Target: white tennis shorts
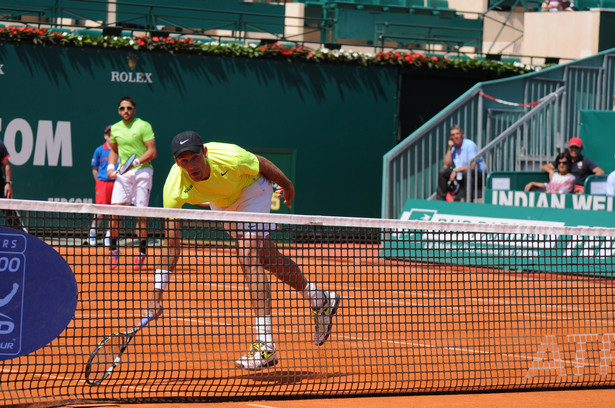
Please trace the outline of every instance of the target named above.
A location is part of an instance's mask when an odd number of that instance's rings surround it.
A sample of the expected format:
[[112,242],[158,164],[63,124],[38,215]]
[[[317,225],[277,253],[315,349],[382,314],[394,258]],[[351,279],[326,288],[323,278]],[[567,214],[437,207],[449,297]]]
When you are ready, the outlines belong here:
[[[252,212],[261,213],[270,213],[273,193],[272,183],[263,176],[259,176],[251,185],[242,190],[236,202],[227,207],[219,207],[210,203],[211,210],[218,211]],[[262,236],[268,236],[269,232],[276,229],[276,224],[266,223],[225,223],[225,227],[232,236],[242,235],[246,233]]]
[[118,174],[115,180],[111,201],[111,204],[132,204],[138,207],[148,207],[153,178],[153,169],[150,167],[144,167],[146,168],[132,169],[122,175]]

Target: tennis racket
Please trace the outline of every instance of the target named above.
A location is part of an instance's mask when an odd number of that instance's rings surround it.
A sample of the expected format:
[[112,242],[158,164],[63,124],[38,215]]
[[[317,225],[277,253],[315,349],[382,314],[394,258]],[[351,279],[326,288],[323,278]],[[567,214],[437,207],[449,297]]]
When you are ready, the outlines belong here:
[[137,333],[151,321],[162,314],[162,309],[155,314],[150,313],[146,316],[133,328],[124,332],[118,332],[110,334],[100,341],[90,355],[85,367],[85,378],[87,383],[91,385],[98,385],[111,374],[120,361],[123,354],[126,350],[128,346]]
[[136,158],[136,154],[132,154],[120,167],[118,171],[118,174],[122,175],[123,174],[127,171],[128,171],[130,167],[133,163]]

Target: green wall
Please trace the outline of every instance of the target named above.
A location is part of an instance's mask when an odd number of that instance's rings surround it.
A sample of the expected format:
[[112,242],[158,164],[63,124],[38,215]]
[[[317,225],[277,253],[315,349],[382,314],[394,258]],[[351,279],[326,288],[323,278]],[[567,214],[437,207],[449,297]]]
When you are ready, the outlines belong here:
[[[202,56],[176,55],[116,50],[0,43],[0,82],[3,95],[0,112],[0,136],[11,148],[16,198],[81,202],[93,199],[93,184],[89,163],[94,149],[103,142],[102,134],[106,125],[118,121],[117,102],[123,95],[132,95],[137,101],[137,115],[151,123],[156,134],[158,157],[154,162],[155,175],[151,206],[162,206],[161,191],[172,160],[169,147],[171,138],[179,132],[190,129],[199,132],[205,140],[236,143],[246,148],[266,152],[290,152],[294,166],[294,181],[297,190],[294,213],[378,217],[380,210],[382,156],[395,145],[397,124],[396,118],[397,68],[390,67],[293,63],[284,61]],[[285,159],[280,168],[288,165],[288,156],[272,154],[272,160]],[[131,69],[128,61],[132,58],[137,64]]]
[[615,140],[612,136],[615,125],[615,111],[581,110],[579,120],[580,124],[579,131],[579,135],[582,140],[584,145],[582,154],[590,158],[608,174],[615,169]]

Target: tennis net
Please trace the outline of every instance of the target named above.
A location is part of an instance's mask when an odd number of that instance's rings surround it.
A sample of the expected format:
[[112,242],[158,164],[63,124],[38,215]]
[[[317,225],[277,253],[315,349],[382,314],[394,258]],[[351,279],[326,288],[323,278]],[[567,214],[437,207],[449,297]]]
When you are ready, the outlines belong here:
[[[600,387],[613,386],[615,329],[613,276],[615,253],[615,230],[603,228],[565,227],[535,222],[531,225],[489,225],[288,215],[273,215],[105,206],[0,199],[0,206],[7,215],[0,223],[28,231],[54,248],[71,266],[78,285],[79,299],[74,317],[58,338],[35,352],[0,362],[0,392],[2,405],[60,401],[190,402],[245,399],[349,396]],[[241,234],[246,229],[259,231],[275,224],[270,234],[282,254],[291,258],[307,278],[321,289],[337,293],[342,298],[328,340],[321,346],[313,344],[315,325],[308,300],[267,272],[272,294],[273,339],[277,352],[277,364],[256,372],[237,367],[235,362],[247,352],[255,338],[255,318],[234,235],[256,240],[258,234]],[[96,386],[85,381],[84,368],[97,343],[108,334],[132,328],[145,313],[156,279],[156,270],[164,267],[170,225],[174,225],[181,238],[181,252],[163,299],[164,313],[137,333],[111,375]],[[118,268],[111,269],[104,235],[105,227],[101,227],[94,246],[88,244],[88,234],[94,215],[118,218]],[[138,271],[132,266],[139,249],[138,220],[147,219],[147,260]],[[242,262],[247,270],[259,263]],[[6,289],[0,278],[0,299]]]

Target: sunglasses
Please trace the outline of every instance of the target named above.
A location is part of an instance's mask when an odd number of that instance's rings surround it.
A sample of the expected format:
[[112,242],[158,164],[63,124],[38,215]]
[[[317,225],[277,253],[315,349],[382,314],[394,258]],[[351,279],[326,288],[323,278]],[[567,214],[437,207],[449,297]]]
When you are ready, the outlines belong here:
[[569,149],[580,149],[580,147],[578,146],[570,146]]
[[120,106],[117,108],[121,111],[125,110],[129,110],[129,111],[134,109],[134,107],[132,106]]
[[568,165],[569,162],[567,161],[558,161],[558,164],[561,165]]

